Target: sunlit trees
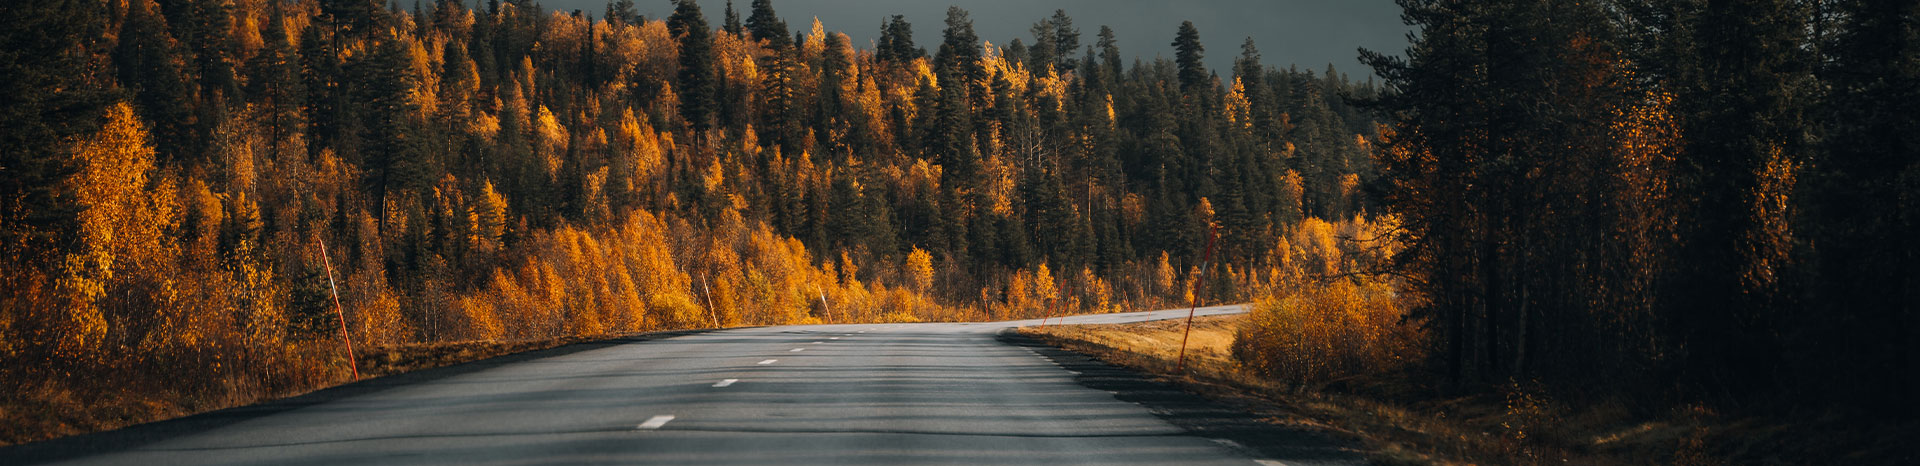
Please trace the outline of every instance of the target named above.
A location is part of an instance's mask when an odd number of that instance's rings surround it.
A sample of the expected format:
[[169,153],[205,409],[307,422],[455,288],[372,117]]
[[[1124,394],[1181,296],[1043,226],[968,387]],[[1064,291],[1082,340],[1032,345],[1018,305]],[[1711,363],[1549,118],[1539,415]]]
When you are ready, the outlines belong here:
[[[1199,228],[1216,219],[1230,224],[1236,261],[1261,264],[1281,224],[1301,218],[1301,198],[1351,200],[1366,175],[1353,164],[1325,163],[1353,151],[1277,149],[1303,136],[1369,145],[1372,117],[1338,111],[1342,92],[1369,88],[1338,77],[1240,63],[1237,92],[1198,92],[1207,82],[1182,89],[1180,63],[1160,59],[1127,68],[1110,28],[1083,54],[1079,30],[1063,10],[1039,19],[1034,46],[1023,53],[982,40],[965,10],[950,9],[934,56],[917,44],[903,15],[887,18],[872,51],[814,20],[797,40],[765,0],[710,32],[694,1],[676,2],[673,16],[648,20],[628,1],[609,2],[603,21],[510,1],[478,8],[441,0],[409,14],[366,0],[310,3],[134,0],[108,4],[54,1],[0,7],[21,26],[0,31],[9,52],[0,52],[0,171],[0,267],[0,354],[8,373],[68,374],[32,380],[57,386],[110,374],[183,374],[153,383],[182,392],[303,390],[344,376],[347,362],[332,349],[339,323],[330,297],[337,284],[347,335],[360,345],[553,337],[710,326],[1030,317],[1165,305],[1192,283],[1177,272],[1197,266]],[[1285,102],[1259,93],[1281,82],[1316,82],[1332,89]],[[1312,133],[1287,133],[1283,115],[1315,113]],[[1302,169],[1309,181],[1280,184],[1286,168]],[[1291,160],[1311,152],[1313,171]]]
[[171,241],[165,234],[173,219],[171,187],[164,178],[154,177],[156,155],[147,140],[149,136],[135,116],[130,105],[122,103],[109,108],[106,123],[98,134],[83,140],[73,151],[79,169],[67,184],[82,209],[77,218],[80,247],[63,261],[59,286],[70,300],[63,309],[52,311],[63,313],[54,342],[60,356],[85,359],[107,332],[109,318],[123,325],[133,309],[114,307],[135,305],[118,299],[128,287],[165,286],[164,272],[171,258]]
[[906,270],[915,289],[922,293],[928,292],[931,288],[934,276],[931,254],[917,247],[913,247],[907,259]]

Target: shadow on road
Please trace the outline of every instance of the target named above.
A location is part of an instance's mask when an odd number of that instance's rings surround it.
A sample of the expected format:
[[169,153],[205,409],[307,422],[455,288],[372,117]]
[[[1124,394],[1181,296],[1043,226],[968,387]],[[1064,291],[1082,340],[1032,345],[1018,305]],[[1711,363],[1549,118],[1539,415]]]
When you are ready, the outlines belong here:
[[180,436],[202,432],[261,417],[314,406],[337,400],[376,393],[390,389],[482,371],[502,366],[638,342],[709,332],[709,329],[647,333],[568,345],[547,349],[510,354],[482,360],[357,381],[296,396],[113,430],[0,448],[0,462],[11,464],[33,464],[60,461],[83,456],[129,450]]
[[1177,387],[1079,353],[1063,350],[1009,330],[998,333],[998,339],[1007,344],[1031,348],[1052,359],[1062,367],[1079,373],[1074,380],[1084,386],[1113,393],[1117,399],[1142,405],[1155,415],[1195,435],[1211,439],[1231,441],[1230,445],[1260,457],[1278,459],[1291,463],[1301,461],[1319,463],[1363,464],[1367,461],[1356,442],[1334,436],[1328,432],[1265,422],[1255,415],[1183,390]]

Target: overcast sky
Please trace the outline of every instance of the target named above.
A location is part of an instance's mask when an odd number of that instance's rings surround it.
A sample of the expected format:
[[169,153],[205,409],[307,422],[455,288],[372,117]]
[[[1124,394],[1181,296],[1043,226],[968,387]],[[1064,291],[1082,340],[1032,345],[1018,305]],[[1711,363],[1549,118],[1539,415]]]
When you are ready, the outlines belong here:
[[[940,40],[947,7],[953,5],[969,11],[978,36],[1003,47],[1016,37],[1031,46],[1030,26],[1056,9],[1065,9],[1082,34],[1081,46],[1092,45],[1101,24],[1113,27],[1121,50],[1127,56],[1150,60],[1156,56],[1173,57],[1171,43],[1181,21],[1192,21],[1199,28],[1208,64],[1225,78],[1246,37],[1253,37],[1266,65],[1283,67],[1294,64],[1320,71],[1330,63],[1358,79],[1367,74],[1356,58],[1360,47],[1398,54],[1405,48],[1407,27],[1400,23],[1398,7],[1389,0],[772,0],[775,11],[788,21],[790,32],[805,32],[817,15],[827,31],[847,32],[857,47],[870,50],[884,18],[901,13],[913,26],[915,44],[934,52]],[[578,9],[600,18],[605,10],[606,0],[543,0],[546,8],[567,11]],[[636,0],[638,10],[649,18],[665,18],[672,10],[671,0]],[[723,19],[726,0],[698,0],[705,15],[716,27]],[[734,0],[744,19],[752,0]]]

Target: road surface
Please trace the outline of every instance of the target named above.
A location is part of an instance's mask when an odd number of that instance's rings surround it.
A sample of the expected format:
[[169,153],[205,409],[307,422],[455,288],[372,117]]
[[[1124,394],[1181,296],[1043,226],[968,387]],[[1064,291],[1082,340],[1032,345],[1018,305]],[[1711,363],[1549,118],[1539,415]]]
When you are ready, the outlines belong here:
[[[581,345],[365,381],[294,398],[92,435],[0,449],[0,463],[119,464],[149,466],[171,464],[835,464],[1341,464],[1361,461],[1349,448],[1311,433],[1248,433],[1219,407],[1071,353],[1022,343],[1002,330],[1037,322],[1014,322],[788,326],[731,329],[646,341],[620,341]],[[1185,317],[1185,310],[1069,317],[1067,323],[1116,323]],[[1237,307],[1201,308],[1200,315],[1240,312]]]

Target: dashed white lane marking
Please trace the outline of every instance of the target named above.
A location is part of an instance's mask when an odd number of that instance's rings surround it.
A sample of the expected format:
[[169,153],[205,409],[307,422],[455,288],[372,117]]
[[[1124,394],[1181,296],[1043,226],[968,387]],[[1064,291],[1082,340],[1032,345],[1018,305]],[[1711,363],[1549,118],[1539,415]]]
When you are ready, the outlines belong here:
[[759,362],[758,365],[768,365],[777,362],[777,359],[768,359]]
[[1256,459],[1253,461],[1257,464],[1264,466],[1287,466],[1287,464],[1283,462],[1275,460],[1260,459]]
[[723,387],[727,387],[737,382],[739,379],[725,379],[721,381],[716,383],[711,386],[716,388]]
[[837,336],[835,337],[831,337],[828,339],[833,340],[838,340],[842,338]]
[[669,422],[675,419],[675,415],[657,415],[638,425],[636,429],[643,430],[657,430]]
[[813,344],[822,344],[825,342],[823,341],[814,341],[810,343]]
[[788,351],[792,352],[801,352],[805,350],[805,348],[795,348]]

